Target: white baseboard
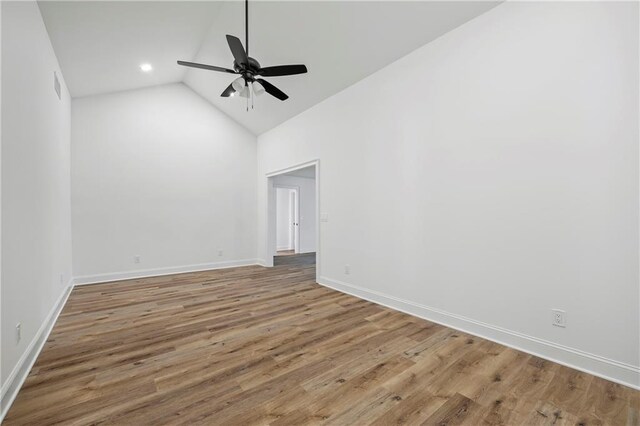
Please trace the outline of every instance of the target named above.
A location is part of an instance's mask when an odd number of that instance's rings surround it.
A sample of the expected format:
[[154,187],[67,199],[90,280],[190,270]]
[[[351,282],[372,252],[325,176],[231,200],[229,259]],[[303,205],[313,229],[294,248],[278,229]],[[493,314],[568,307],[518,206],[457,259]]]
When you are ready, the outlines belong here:
[[[319,277],[318,284],[430,321],[493,341],[504,345],[614,382],[640,390],[640,367],[620,362],[534,337],[481,322],[361,287],[324,277]],[[3,419],[34,364],[47,339],[75,284],[80,285],[119,280],[241,266],[258,265],[265,266],[266,262],[260,258],[247,260],[220,262],[177,267],[78,277],[70,281],[3,385],[0,394],[0,424]]]
[[31,341],[13,369],[3,384],[0,393],[0,424],[8,411],[46,342],[53,327],[73,288],[73,280],[70,280],[62,293],[45,319],[43,323]]
[[82,285],[136,278],[148,277],[226,268],[255,265],[260,263],[259,259],[248,259],[246,260],[218,262],[177,267],[163,268],[77,277],[70,280],[65,289],[56,302],[43,323],[3,385],[0,391],[0,424],[16,397],[21,387],[38,357],[72,290],[75,285]]
[[132,279],[151,277],[209,270],[254,265],[259,264],[259,259],[246,259],[239,260],[216,262],[191,265],[131,271],[79,276],[74,278],[74,285],[82,285],[93,284]]
[[358,286],[325,277],[320,277],[317,283],[330,288],[399,311],[501,344],[557,363],[572,368],[636,389],[640,390],[640,367],[624,363],[541,339],[454,314]]

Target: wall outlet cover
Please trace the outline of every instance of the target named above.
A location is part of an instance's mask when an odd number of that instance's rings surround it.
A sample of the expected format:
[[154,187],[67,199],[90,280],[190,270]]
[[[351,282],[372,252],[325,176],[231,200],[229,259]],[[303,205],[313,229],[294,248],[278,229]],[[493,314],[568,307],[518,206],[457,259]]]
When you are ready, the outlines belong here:
[[562,310],[557,309],[553,309],[552,312],[552,325],[559,327],[565,328],[566,326],[566,312]]

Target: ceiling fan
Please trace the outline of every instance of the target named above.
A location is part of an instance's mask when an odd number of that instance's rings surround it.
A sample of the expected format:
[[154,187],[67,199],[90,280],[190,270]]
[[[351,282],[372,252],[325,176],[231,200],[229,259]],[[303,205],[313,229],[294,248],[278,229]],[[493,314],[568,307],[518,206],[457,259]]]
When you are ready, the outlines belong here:
[[305,65],[282,65],[266,67],[262,68],[257,60],[249,56],[248,23],[248,0],[245,0],[245,38],[246,52],[241,41],[237,37],[230,35],[226,35],[227,42],[234,58],[233,69],[191,62],[181,61],[177,61],[178,65],[240,75],[221,94],[222,97],[226,97],[238,95],[248,99],[252,93],[256,95],[260,95],[266,92],[282,101],[289,99],[287,95],[275,86],[262,78],[260,77],[270,77],[294,75],[306,73],[307,69]]

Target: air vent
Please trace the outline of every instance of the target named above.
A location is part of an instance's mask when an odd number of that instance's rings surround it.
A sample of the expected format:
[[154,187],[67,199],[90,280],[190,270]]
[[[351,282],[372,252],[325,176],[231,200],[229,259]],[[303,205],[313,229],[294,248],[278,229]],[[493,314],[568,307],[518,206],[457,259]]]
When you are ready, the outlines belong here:
[[59,80],[56,72],[54,70],[54,89],[59,99],[60,101],[61,99],[61,88]]

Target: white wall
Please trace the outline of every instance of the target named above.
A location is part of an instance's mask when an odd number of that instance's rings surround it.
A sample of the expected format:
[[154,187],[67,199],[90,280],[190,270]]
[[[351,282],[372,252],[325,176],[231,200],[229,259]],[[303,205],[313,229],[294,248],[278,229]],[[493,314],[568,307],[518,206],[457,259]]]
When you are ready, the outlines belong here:
[[[2,182],[1,173],[2,169],[1,164],[2,154],[2,123],[1,104],[0,107],[0,308],[1,310],[2,304],[2,246],[1,242],[2,238],[2,196],[1,198],[2,190]],[[2,8],[0,3],[0,100],[2,97],[2,57],[1,53],[2,39]],[[4,399],[1,392],[5,381],[4,376],[1,372],[2,368],[2,359],[3,359],[1,347],[0,348],[0,417],[2,414],[2,400]],[[2,315],[0,310],[0,344],[1,346],[2,322]]]
[[294,191],[290,189],[282,188],[276,188],[276,234],[277,250],[286,250],[293,249],[292,228],[290,223],[294,220],[291,216],[292,211],[291,200],[291,195]]
[[281,185],[298,187],[299,191],[299,232],[300,243],[299,252],[304,253],[315,252],[316,248],[316,194],[315,179],[284,175],[279,175],[274,177],[274,185]]
[[[95,281],[131,276],[179,271],[191,268],[208,268],[256,261],[256,137],[247,131],[182,84],[176,84],[146,89],[75,99],[72,104],[72,206],[74,274],[80,282]],[[140,256],[140,264],[134,263],[134,256]]]
[[[1,357],[2,392],[6,394],[2,404],[3,412],[9,398],[25,369],[29,367],[31,349],[38,344],[42,329],[68,288],[71,276],[70,183],[70,99],[36,2],[2,2],[2,166],[2,220]],[[59,73],[62,89],[62,100],[58,99],[53,86],[53,71]],[[19,322],[22,326],[22,339],[17,343],[15,326]]]
[[[322,283],[627,383],[640,385],[640,329],[638,259],[638,3],[506,2],[259,137],[258,156],[259,175],[316,159],[321,161],[320,204],[329,221],[321,224]],[[266,183],[259,178],[259,237],[265,239]],[[563,329],[550,325],[552,308],[566,310],[568,326]],[[344,264],[351,264],[351,275],[344,275]]]

